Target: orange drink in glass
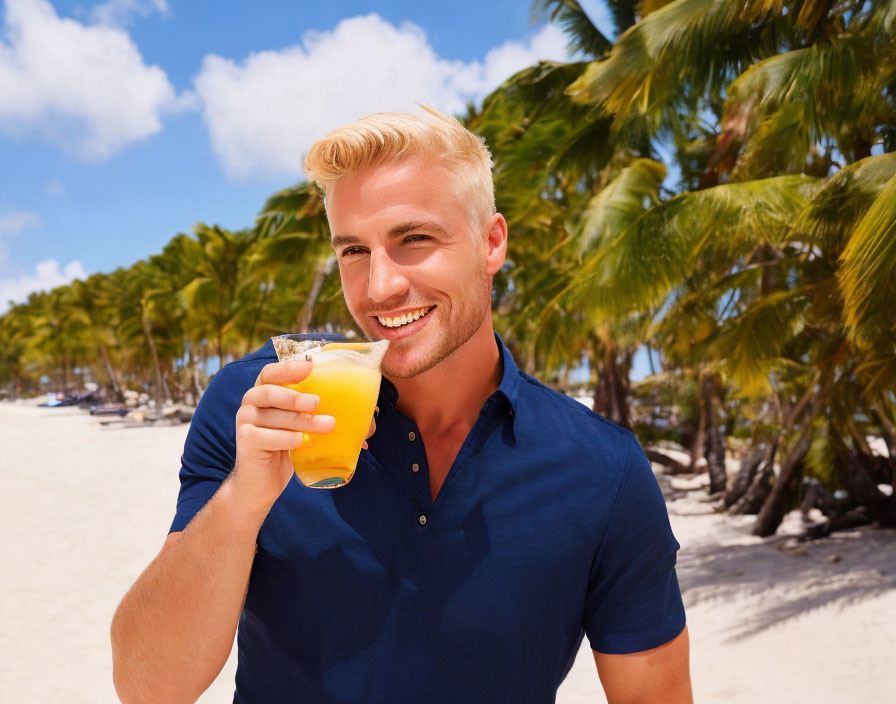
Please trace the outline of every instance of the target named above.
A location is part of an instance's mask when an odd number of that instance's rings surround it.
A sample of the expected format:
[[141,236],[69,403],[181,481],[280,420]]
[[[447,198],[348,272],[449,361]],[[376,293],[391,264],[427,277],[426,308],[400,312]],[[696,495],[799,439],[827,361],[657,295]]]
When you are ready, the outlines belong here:
[[289,388],[319,396],[320,400],[316,413],[331,415],[336,421],[334,430],[327,434],[306,436],[311,439],[289,453],[297,476],[304,485],[313,488],[336,488],[347,483],[353,475],[375,408],[381,381],[380,365],[389,343],[385,341],[370,343],[333,342],[325,340],[315,340],[312,335],[274,337],[274,344],[280,361],[299,358],[309,359],[312,363],[312,370],[308,377],[299,383],[285,385]]

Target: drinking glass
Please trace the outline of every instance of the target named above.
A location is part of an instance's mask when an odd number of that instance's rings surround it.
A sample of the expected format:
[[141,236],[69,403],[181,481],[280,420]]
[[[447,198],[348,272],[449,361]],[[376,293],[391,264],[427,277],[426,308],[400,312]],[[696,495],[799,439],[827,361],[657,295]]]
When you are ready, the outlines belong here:
[[339,336],[315,334],[292,334],[274,337],[273,342],[279,360],[306,359],[312,361],[312,370],[307,378],[297,384],[285,384],[289,388],[316,395],[321,399],[316,412],[335,417],[335,427],[332,432],[320,435],[306,435],[303,444],[289,453],[297,476],[304,485],[312,488],[331,489],[345,485],[352,477],[374,412],[381,382],[381,363],[389,344],[387,340],[371,343],[338,342]]

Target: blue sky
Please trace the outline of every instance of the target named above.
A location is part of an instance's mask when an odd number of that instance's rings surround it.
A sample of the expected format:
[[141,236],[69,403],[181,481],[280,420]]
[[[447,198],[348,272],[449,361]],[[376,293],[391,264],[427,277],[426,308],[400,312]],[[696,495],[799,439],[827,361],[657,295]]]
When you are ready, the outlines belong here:
[[[378,110],[410,110],[418,100],[452,113],[462,111],[467,101],[478,101],[510,74],[541,59],[566,59],[566,39],[558,27],[531,23],[529,0],[502,0],[423,3],[417,1],[304,3],[279,0],[228,2],[205,0],[108,0],[99,3],[65,0],[1,0],[0,9],[0,312],[7,302],[97,271],[110,271],[158,251],[170,237],[200,221],[236,228],[250,225],[267,195],[302,178],[299,164],[310,143],[337,125]],[[598,0],[582,3],[604,31],[610,30],[605,11]]]

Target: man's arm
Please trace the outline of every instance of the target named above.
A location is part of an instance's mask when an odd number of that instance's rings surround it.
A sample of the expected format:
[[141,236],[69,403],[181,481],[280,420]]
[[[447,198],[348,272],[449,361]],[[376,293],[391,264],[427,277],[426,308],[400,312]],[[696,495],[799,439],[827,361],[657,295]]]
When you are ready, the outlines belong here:
[[113,656],[113,680],[120,699],[127,704],[143,702],[194,702],[209,686],[224,666],[232,645],[255,551],[255,541],[261,521],[245,517],[234,502],[230,482],[226,482],[182,533],[170,533],[161,551],[124,597],[116,612],[111,629]]
[[230,651],[247,590],[258,532],[271,507],[294,474],[288,450],[301,445],[303,433],[326,433],[335,426],[332,416],[311,415],[318,405],[318,398],[278,385],[302,380],[310,373],[311,363],[300,361],[266,365],[253,388],[246,393],[236,417],[236,466],[208,503],[200,510],[177,539],[172,536],[122,600],[112,622],[113,681],[123,703],[194,702],[220,672]]
[[598,673],[607,697],[608,704],[693,704],[689,665],[689,642],[687,626],[681,634],[664,645],[645,651],[628,654],[604,654],[593,651]]

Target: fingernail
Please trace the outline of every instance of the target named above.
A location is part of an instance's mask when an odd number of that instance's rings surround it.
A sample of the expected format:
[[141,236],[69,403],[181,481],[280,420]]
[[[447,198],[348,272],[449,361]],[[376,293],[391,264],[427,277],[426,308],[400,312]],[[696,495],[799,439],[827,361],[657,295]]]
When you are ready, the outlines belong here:
[[310,395],[312,399],[311,404],[312,402],[312,407],[311,409],[312,411],[317,409],[319,405],[320,401],[320,397],[315,395]]
[[366,440],[362,442],[362,448],[364,449],[368,449],[368,444]]

